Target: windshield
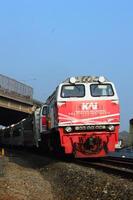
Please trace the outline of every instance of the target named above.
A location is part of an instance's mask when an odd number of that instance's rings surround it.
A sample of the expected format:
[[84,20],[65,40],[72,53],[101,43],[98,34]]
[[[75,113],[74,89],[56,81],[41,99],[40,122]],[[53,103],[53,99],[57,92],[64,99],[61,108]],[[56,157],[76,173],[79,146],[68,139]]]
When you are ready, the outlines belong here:
[[114,94],[114,92],[111,84],[93,84],[90,86],[91,94],[93,97],[106,96],[113,96]]
[[84,85],[80,84],[76,85],[63,85],[62,88],[61,93],[61,97],[65,98],[74,97],[84,97],[85,95],[85,89]]

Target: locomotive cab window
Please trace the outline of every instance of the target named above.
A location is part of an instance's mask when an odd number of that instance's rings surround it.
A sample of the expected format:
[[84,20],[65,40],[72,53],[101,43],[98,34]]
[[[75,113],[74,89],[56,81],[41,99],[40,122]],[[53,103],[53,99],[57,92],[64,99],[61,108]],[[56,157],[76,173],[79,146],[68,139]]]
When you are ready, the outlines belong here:
[[85,86],[83,84],[80,84],[76,85],[63,85],[61,91],[61,97],[65,98],[74,97],[84,97],[85,95]]
[[92,84],[90,87],[91,95],[94,97],[111,96],[115,95],[114,94],[114,92],[111,84]]

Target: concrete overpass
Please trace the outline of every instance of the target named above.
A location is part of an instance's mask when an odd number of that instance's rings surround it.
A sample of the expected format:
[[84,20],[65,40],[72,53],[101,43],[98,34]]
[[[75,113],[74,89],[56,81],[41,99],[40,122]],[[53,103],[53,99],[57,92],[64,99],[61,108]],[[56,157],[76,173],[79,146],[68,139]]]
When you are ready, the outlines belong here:
[[41,104],[40,102],[33,100],[33,90],[31,87],[17,81],[8,77],[1,75],[0,76],[0,125],[7,126],[18,122],[22,119],[27,117],[33,113],[36,107],[40,106]]

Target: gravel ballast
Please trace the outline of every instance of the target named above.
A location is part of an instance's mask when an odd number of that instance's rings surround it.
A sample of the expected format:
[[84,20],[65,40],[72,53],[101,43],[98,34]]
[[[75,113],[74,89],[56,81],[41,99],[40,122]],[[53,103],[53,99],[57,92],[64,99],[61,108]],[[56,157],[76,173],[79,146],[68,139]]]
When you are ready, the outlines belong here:
[[27,153],[18,156],[10,157],[5,157],[4,163],[4,174],[0,176],[0,200],[56,200],[87,200],[85,199],[94,200],[133,200],[133,183],[131,179],[129,180],[102,172],[89,167],[80,166],[76,164],[64,162],[41,156],[33,154]]

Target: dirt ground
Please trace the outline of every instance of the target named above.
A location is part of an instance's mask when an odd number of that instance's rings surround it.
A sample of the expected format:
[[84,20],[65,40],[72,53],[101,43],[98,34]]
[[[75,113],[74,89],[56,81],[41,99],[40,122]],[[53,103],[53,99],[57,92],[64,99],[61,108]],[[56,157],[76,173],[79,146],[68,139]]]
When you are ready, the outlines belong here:
[[115,175],[109,175],[103,172],[97,171],[95,169],[76,165],[77,164],[72,163],[53,160],[50,158],[29,153],[25,152],[25,153],[12,154],[12,155],[2,158],[0,158],[0,200],[54,200],[104,200],[133,200],[133,184],[132,180],[122,179],[124,178],[113,176]]
[[[28,167],[25,162],[24,162],[18,158],[12,159],[12,161],[9,160],[11,159],[5,158],[4,159],[4,171],[1,175],[0,180],[0,200],[34,200],[38,199],[39,200],[52,200],[53,198],[51,190],[51,186],[49,182],[46,179],[45,181],[43,177],[39,172],[39,171],[33,168]],[[15,163],[14,161],[15,159]],[[21,162],[21,166],[20,164]]]

